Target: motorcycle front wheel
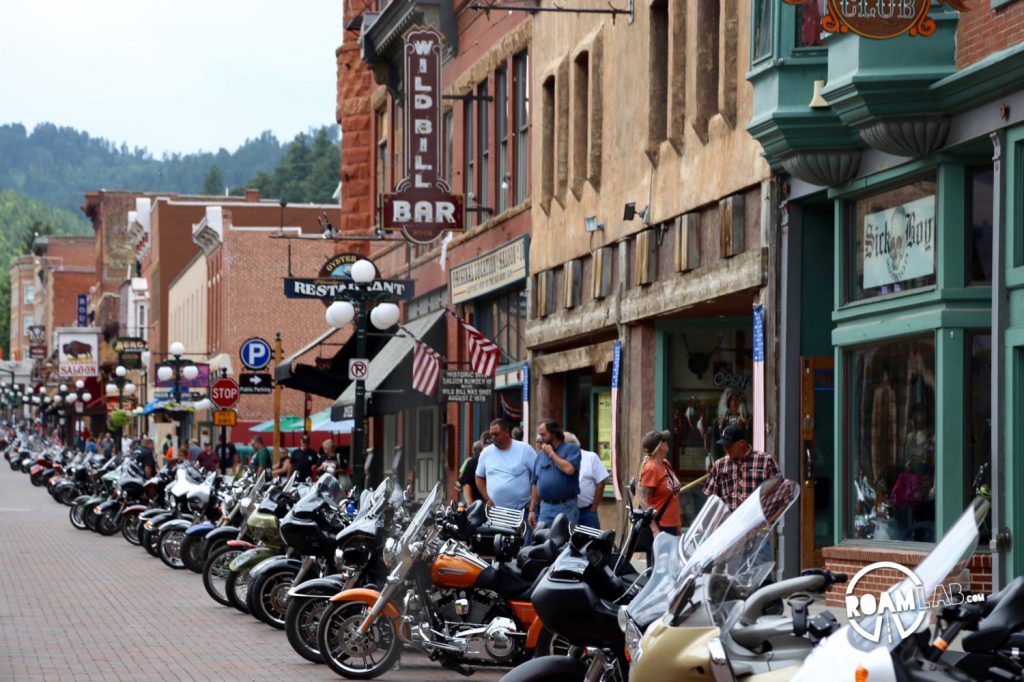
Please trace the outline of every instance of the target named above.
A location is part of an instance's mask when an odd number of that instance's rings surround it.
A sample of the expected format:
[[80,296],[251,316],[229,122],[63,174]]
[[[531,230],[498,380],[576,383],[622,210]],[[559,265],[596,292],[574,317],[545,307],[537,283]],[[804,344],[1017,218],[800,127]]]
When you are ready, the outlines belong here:
[[226,581],[231,573],[229,566],[232,561],[242,553],[241,549],[230,547],[225,545],[209,555],[203,569],[203,582],[207,592],[218,603],[225,606],[232,606],[227,596]]
[[187,533],[181,543],[180,550],[180,557],[186,568],[196,573],[203,573],[204,559],[202,553],[204,537],[196,534],[187,535]]
[[88,530],[84,517],[84,505],[80,503],[78,504],[72,505],[69,511],[69,518],[72,525],[77,529],[82,530]]
[[98,533],[104,536],[111,536],[117,533],[119,530],[118,524],[110,513],[104,513],[98,516],[96,527]]
[[325,611],[318,628],[318,645],[323,660],[336,674],[353,679],[371,679],[377,677],[391,669],[400,656],[401,646],[391,620],[383,615],[379,616],[366,633],[359,633],[358,629],[368,611],[368,606],[363,602],[343,601],[332,603]]
[[289,600],[285,618],[285,629],[289,643],[298,654],[307,660],[318,664],[324,662],[320,653],[317,635],[318,627],[323,614],[330,603],[327,596],[312,598],[293,598]]
[[141,544],[139,537],[139,529],[142,520],[139,515],[126,515],[121,516],[121,532],[125,540],[131,544],[137,546]]
[[184,569],[185,565],[181,558],[181,544],[184,537],[184,530],[177,528],[173,528],[160,533],[157,542],[159,557],[164,564],[173,569]]
[[251,613],[259,620],[277,629],[285,629],[285,618],[288,606],[288,592],[291,588],[298,571],[290,569],[285,569],[261,576],[250,583],[248,597],[248,605]]
[[248,588],[251,582],[251,577],[248,567],[237,571],[230,571],[225,583],[225,591],[229,604],[243,613],[249,613],[247,602]]

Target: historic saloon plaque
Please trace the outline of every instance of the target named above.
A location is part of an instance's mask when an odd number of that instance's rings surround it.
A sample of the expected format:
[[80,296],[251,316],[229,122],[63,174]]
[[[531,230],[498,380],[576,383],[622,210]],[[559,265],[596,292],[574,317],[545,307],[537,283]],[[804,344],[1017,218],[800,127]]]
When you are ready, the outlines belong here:
[[[827,8],[821,19],[822,29],[831,33],[843,33],[852,32],[869,39],[892,39],[904,34],[914,36],[930,36],[936,31],[936,24],[929,16],[930,0],[827,0]],[[942,0],[958,11],[964,11],[968,8],[959,0]],[[785,0],[788,4],[797,5],[816,0]]]
[[441,393],[447,402],[487,402],[493,394],[494,379],[471,371],[443,371],[441,378]]
[[444,148],[441,142],[441,35],[432,28],[415,28],[406,33],[404,55],[406,108],[403,157],[405,165],[404,176],[393,193],[382,195],[383,228],[403,231],[407,238],[423,243],[432,241],[445,231],[462,231],[464,227],[464,207],[462,195],[454,195],[442,175]]

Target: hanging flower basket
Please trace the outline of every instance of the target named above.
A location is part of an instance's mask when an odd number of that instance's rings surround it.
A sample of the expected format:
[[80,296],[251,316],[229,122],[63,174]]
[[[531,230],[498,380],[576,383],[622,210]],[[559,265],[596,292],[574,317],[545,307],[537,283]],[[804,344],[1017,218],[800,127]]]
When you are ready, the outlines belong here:
[[124,410],[116,410],[109,415],[106,426],[109,431],[120,431],[124,426],[128,424],[131,418],[130,413]]

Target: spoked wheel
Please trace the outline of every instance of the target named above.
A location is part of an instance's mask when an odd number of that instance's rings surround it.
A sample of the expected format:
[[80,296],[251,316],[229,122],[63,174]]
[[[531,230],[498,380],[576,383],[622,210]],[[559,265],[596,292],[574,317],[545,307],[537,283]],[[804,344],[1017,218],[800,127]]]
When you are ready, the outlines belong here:
[[180,556],[181,544],[185,535],[184,530],[179,528],[173,528],[165,531],[160,534],[157,540],[159,557],[164,564],[174,569],[184,569],[185,565]]
[[369,610],[364,602],[345,601],[331,603],[322,616],[318,631],[318,643],[322,658],[334,672],[345,677],[355,679],[369,679],[377,677],[391,669],[400,656],[401,647],[391,619],[380,615],[365,633],[360,633],[359,628]]
[[98,515],[96,526],[97,532],[104,536],[111,536],[117,533],[119,529],[118,524],[110,513],[105,513]]
[[231,572],[229,567],[231,562],[242,553],[242,549],[224,546],[209,555],[203,569],[203,583],[209,595],[217,602],[225,606],[232,606],[227,595],[226,582]]
[[78,491],[73,487],[66,487],[59,492],[55,497],[59,502],[70,507],[72,505],[74,500],[78,495]]
[[251,582],[251,576],[248,568],[244,568],[237,571],[230,571],[225,583],[225,592],[230,605],[234,607],[243,613],[249,613],[249,609],[247,603],[248,589]]
[[288,602],[287,592],[291,589],[294,579],[297,574],[295,570],[288,569],[273,572],[268,575],[261,575],[259,579],[252,582],[249,588],[249,606],[252,614],[261,621],[278,629],[284,629]]
[[130,544],[137,545],[141,544],[138,531],[142,520],[139,515],[124,515],[121,519],[121,532],[123,536]]
[[320,653],[317,632],[321,618],[330,603],[326,595],[318,598],[293,598],[289,600],[285,618],[285,628],[288,639],[294,650],[307,660],[317,663],[323,663],[323,659]]
[[83,511],[83,520],[88,529],[98,533],[98,526],[99,516],[96,511],[96,507],[95,506],[90,509]]
[[545,627],[541,631],[538,638],[536,647],[533,654],[534,658],[545,656],[568,656],[573,646],[570,640],[549,630]]
[[196,534],[190,535],[186,534],[181,543],[179,554],[185,567],[194,572],[198,573],[202,573],[204,565],[204,558],[202,553],[204,537]]
[[140,533],[142,545],[151,556],[155,557],[159,557],[159,537],[156,527],[148,528],[143,524]]
[[69,518],[72,525],[79,530],[88,530],[84,517],[84,504],[76,504],[71,506],[69,513]]

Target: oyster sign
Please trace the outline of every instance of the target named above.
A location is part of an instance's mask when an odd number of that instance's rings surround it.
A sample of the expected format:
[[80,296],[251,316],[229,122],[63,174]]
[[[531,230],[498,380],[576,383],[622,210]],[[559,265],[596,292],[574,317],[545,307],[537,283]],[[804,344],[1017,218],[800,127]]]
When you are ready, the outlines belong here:
[[[925,37],[933,34],[936,29],[935,21],[929,17],[930,0],[826,0],[824,13],[821,18],[822,29],[830,33],[843,33],[852,32],[869,39],[890,39],[906,34]],[[961,0],[941,0],[957,11],[964,11],[968,9]],[[813,2],[820,6],[822,0],[785,0],[786,4],[797,5]]]
[[406,111],[404,135],[404,177],[398,184],[394,193],[382,194],[382,224],[385,229],[401,230],[408,239],[423,243],[432,241],[445,231],[462,231],[464,227],[464,205],[462,195],[453,194],[442,176],[444,148],[441,142],[441,35],[432,28],[414,28],[405,35],[405,81]]

